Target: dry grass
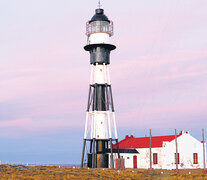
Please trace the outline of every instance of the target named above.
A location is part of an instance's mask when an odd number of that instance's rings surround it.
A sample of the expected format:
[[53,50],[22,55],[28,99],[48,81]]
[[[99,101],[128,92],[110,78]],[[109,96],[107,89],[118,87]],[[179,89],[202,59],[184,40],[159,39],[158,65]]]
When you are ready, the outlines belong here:
[[180,170],[180,173],[178,174],[173,171],[163,170],[156,170],[152,171],[133,169],[127,169],[121,172],[110,169],[98,169],[76,168],[70,167],[48,166],[34,166],[12,165],[0,165],[0,179],[3,180],[31,180],[42,180],[46,179],[65,180],[70,179],[75,180],[80,179],[85,180],[90,179],[94,180],[103,179],[125,180],[130,179],[128,180],[135,179],[133,180],[140,179],[174,179],[178,180],[189,179],[207,179],[207,175],[202,174],[202,169],[190,170]]

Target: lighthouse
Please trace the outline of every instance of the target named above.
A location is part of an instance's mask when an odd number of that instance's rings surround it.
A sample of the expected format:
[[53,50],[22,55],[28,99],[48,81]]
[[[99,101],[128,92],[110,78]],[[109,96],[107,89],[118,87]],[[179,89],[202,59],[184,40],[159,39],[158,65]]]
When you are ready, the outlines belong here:
[[[81,163],[81,167],[83,167],[85,157],[87,160],[87,166],[91,168],[114,168],[114,153],[116,153],[118,158],[120,158],[118,143],[117,127],[116,125],[115,112],[112,94],[112,89],[110,79],[109,67],[110,63],[110,53],[117,48],[116,46],[110,43],[110,40],[113,35],[113,24],[104,13],[104,9],[101,9],[99,5],[99,8],[95,10],[95,15],[86,24],[86,28],[87,44],[88,45],[84,46],[85,51],[88,51],[90,55],[90,63],[91,69],[89,91],[87,107],[86,113],[85,130],[84,135],[82,157]],[[116,143],[117,149],[113,149],[112,143]],[[87,153],[85,156],[86,150],[87,148]]]

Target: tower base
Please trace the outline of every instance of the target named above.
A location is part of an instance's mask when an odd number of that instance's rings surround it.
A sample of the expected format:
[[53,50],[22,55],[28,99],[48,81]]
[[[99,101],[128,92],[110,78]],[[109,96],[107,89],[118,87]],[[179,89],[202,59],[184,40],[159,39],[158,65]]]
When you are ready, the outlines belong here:
[[[113,148],[112,139],[106,139],[102,140],[98,139],[84,139],[83,150],[82,154],[82,158],[81,167],[83,167],[83,162],[85,153],[86,143],[88,140],[90,143],[90,153],[87,154],[87,165],[89,168],[114,168],[114,164],[113,153],[115,153]],[[117,147],[116,152],[118,154],[118,158],[120,158],[119,150]],[[114,140],[117,144],[118,140],[117,139],[113,139],[113,142]],[[109,153],[110,155],[110,161],[109,158]],[[109,166],[109,164],[111,164],[110,167]],[[110,149],[109,147],[110,144]]]
[[[95,157],[94,161],[95,159],[95,167],[93,168],[109,168],[109,155],[107,154],[95,154],[94,158]],[[87,156],[88,156],[88,160],[87,164],[89,168],[92,168],[92,153],[88,153]]]

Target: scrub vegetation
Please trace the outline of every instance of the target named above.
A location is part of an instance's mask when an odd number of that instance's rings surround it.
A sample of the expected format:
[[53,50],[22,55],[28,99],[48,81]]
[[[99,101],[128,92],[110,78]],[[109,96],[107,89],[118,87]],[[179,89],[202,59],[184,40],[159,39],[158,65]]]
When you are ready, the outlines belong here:
[[190,170],[182,170],[178,173],[174,173],[174,171],[162,170],[156,170],[152,171],[133,169],[127,169],[121,172],[110,169],[92,169],[72,167],[56,166],[40,166],[8,165],[0,165],[0,179],[3,180],[25,180],[27,179],[32,180],[53,179],[57,180],[78,179],[88,180],[90,179],[94,180],[105,179],[127,180],[134,179],[134,180],[139,179],[174,179],[178,180],[189,179],[207,179],[207,175],[202,173],[202,169]]

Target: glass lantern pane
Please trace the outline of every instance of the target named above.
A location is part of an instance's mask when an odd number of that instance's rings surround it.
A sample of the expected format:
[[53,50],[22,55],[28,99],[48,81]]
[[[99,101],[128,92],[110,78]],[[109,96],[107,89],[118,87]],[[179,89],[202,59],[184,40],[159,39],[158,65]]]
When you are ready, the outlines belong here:
[[91,23],[90,26],[90,31],[89,29],[90,32],[88,33],[103,32],[108,32],[109,34],[109,23],[105,21],[95,21]]

